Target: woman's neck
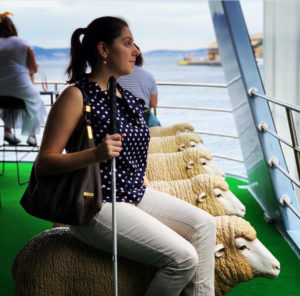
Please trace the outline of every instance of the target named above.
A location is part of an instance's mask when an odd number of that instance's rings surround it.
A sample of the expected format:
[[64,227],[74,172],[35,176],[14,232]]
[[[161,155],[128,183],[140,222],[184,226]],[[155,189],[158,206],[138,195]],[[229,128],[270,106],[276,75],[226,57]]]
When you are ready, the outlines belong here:
[[[106,71],[99,72],[101,71],[96,72],[94,71],[93,70],[89,76],[89,80],[97,83],[102,91],[104,91],[108,89],[108,82],[109,78],[113,75],[106,73],[104,72]],[[122,98],[122,94],[120,93],[118,89],[116,91],[117,98],[118,97]],[[115,77],[115,79],[118,79],[118,77]]]
[[100,86],[101,90],[107,90],[108,85],[108,81],[111,76],[115,76],[116,80],[117,79],[119,78],[117,77],[110,72],[106,65],[99,65],[94,68],[89,76],[89,79],[94,82],[95,82]]
[[102,90],[107,90],[108,85],[108,81],[110,77],[109,75],[105,75],[101,74],[96,75],[96,74],[92,72],[89,76],[89,80],[90,80],[97,83],[101,89]]

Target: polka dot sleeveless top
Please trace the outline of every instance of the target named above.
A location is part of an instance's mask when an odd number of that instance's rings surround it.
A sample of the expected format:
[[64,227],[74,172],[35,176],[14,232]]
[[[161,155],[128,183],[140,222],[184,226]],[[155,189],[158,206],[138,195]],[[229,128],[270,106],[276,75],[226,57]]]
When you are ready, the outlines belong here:
[[[120,155],[116,160],[116,194],[118,202],[126,202],[136,204],[142,199],[146,188],[143,184],[146,167],[147,154],[150,135],[148,128],[143,118],[144,104],[143,100],[135,97],[133,94],[117,85],[118,89],[122,95],[122,99],[117,97],[117,119],[118,133],[124,134],[122,141],[122,149]],[[83,76],[78,85],[85,90],[89,98],[89,102],[91,106],[92,127],[96,145],[100,144],[106,135],[110,134],[111,127],[110,122],[110,99],[107,91],[102,91],[97,83],[88,80],[87,76]],[[111,202],[111,161],[110,159],[100,164],[102,187],[103,202]]]

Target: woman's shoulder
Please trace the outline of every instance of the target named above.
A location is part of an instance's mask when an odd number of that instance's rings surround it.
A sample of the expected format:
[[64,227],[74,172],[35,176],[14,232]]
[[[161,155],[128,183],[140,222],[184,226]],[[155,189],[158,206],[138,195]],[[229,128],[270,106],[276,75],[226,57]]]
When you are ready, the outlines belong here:
[[66,87],[60,95],[58,99],[58,102],[62,104],[70,104],[70,105],[74,104],[74,106],[81,106],[83,101],[83,98],[82,93],[79,88],[74,85],[73,85]]
[[8,37],[7,40],[9,42],[15,45],[24,46],[30,46],[28,42],[27,41],[23,39],[18,36],[10,36],[12,37]]

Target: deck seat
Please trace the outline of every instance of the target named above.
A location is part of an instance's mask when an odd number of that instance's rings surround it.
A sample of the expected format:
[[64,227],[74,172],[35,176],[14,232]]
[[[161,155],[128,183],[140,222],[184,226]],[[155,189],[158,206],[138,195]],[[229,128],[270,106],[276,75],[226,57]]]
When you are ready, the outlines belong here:
[[[13,123],[14,124],[14,112],[15,110],[24,109],[25,111],[25,105],[24,100],[21,99],[16,97],[10,96],[0,96],[0,109],[12,111]],[[16,157],[17,173],[17,177],[19,185],[23,184],[28,183],[28,180],[24,181],[21,181],[20,178],[19,162],[20,162],[18,155],[18,152],[17,145],[10,145],[8,146],[13,146],[15,148],[12,150],[7,148],[8,145],[3,144],[2,146],[1,144],[3,156],[2,161],[2,169],[0,175],[1,177],[4,173],[5,167],[5,152],[15,152]],[[15,126],[13,126],[14,137],[15,135]]]
[[[55,295],[56,296],[66,296],[70,295],[75,296],[96,296],[113,295],[113,272],[112,255],[108,253],[89,246],[75,238],[71,233],[68,227],[57,227],[43,232],[37,235],[24,245],[15,258],[12,269],[12,275],[15,282],[15,295],[30,296],[34,295],[43,296]],[[144,295],[147,288],[155,274],[156,269],[148,265],[135,262],[126,258],[118,257],[118,287],[120,296],[139,296]]]

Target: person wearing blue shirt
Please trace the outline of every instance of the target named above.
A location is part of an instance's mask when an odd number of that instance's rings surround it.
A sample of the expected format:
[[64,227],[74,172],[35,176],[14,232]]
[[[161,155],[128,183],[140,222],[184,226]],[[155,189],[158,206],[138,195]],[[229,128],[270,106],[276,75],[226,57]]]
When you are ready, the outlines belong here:
[[157,118],[151,110],[153,108],[157,108],[158,96],[158,92],[156,82],[152,74],[143,68],[143,58],[139,47],[135,43],[135,45],[139,51],[139,55],[136,58],[135,65],[130,75],[121,76],[118,80],[118,83],[124,88],[129,91],[136,96],[144,100],[145,104],[144,118],[146,122],[148,127],[157,126],[161,125]]

